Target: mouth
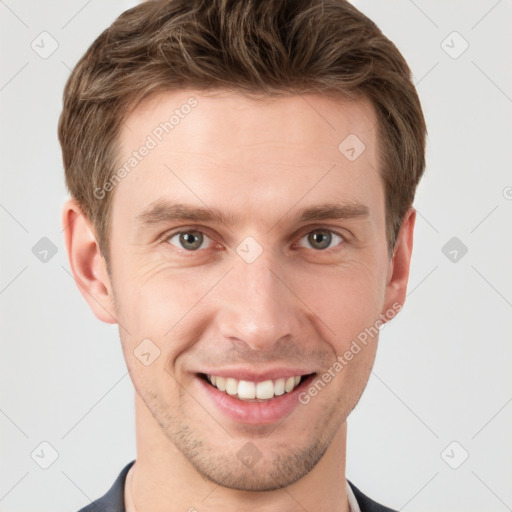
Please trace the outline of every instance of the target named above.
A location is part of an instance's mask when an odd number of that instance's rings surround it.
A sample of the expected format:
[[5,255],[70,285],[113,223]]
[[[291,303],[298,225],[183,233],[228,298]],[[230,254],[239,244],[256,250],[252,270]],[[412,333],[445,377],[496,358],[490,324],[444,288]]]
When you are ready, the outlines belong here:
[[[199,386],[199,390],[218,412],[227,419],[235,422],[235,424],[256,425],[262,426],[279,423],[301,405],[299,399],[300,395],[311,383],[315,377],[316,373],[302,374],[291,370],[270,372],[265,375],[257,375],[241,371],[227,371],[221,376],[210,373],[196,373],[196,382]],[[303,410],[310,410],[304,406]]]
[[315,373],[270,379],[258,381],[240,380],[233,377],[228,377],[199,373],[198,377],[218,391],[243,402],[254,402],[261,403],[273,401],[282,396],[292,393],[314,377]]

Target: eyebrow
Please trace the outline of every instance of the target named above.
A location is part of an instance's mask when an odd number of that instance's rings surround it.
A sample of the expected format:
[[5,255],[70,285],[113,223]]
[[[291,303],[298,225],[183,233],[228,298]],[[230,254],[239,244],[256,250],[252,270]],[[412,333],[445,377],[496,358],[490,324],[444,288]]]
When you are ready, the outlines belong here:
[[[236,212],[223,212],[215,208],[198,207],[181,203],[173,203],[163,198],[153,201],[149,206],[136,216],[137,227],[145,228],[164,223],[178,221],[201,222],[218,222],[226,225],[243,223],[247,215]],[[296,216],[297,222],[318,221],[333,219],[349,219],[369,216],[369,208],[363,204],[352,202],[350,203],[328,203],[299,209]]]

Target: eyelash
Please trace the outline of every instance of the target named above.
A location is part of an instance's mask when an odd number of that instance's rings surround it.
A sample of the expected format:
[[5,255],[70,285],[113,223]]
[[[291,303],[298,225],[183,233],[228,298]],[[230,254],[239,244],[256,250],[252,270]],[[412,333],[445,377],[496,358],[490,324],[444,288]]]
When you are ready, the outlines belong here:
[[[170,245],[180,253],[186,257],[192,256],[197,253],[208,249],[188,250],[175,246],[169,242],[170,239],[177,235],[185,233],[196,232],[200,233],[206,236],[215,244],[214,238],[201,228],[196,226],[191,226],[183,228],[179,230],[167,233],[161,237],[161,241],[165,242]],[[343,240],[333,247],[326,249],[318,249],[320,250],[311,249],[312,251],[320,253],[329,253],[336,252],[342,248],[340,246],[347,244],[347,236],[340,233],[330,228],[321,226],[319,227],[313,227],[300,236],[299,241],[308,235],[316,231],[324,231],[339,237]]]

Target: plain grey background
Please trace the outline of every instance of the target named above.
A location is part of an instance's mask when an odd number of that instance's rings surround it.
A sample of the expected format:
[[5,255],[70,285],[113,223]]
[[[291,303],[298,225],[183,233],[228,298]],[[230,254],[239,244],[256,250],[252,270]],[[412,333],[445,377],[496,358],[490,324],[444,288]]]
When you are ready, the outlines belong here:
[[[364,0],[353,2],[393,40],[410,64],[426,116],[429,131],[427,172],[419,188],[415,204],[418,214],[408,298],[402,313],[382,331],[375,367],[361,401],[348,420],[347,477],[374,500],[404,511],[512,511],[512,387],[511,382],[512,234],[512,69],[510,65],[512,1]],[[59,217],[66,194],[56,129],[61,107],[62,89],[72,67],[101,31],[136,1],[73,0],[69,1],[0,0],[0,86],[1,152],[0,225],[2,239],[0,265],[1,338],[0,379],[0,510],[4,512],[73,512],[106,492],[123,466],[135,457],[133,389],[123,361],[117,327],[98,322],[82,298],[70,274]],[[194,505],[199,511],[207,509],[207,503]]]

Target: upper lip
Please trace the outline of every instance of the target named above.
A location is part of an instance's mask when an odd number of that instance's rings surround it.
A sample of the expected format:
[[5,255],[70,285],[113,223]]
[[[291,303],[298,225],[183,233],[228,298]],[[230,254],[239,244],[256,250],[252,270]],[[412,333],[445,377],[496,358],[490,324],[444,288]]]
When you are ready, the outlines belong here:
[[257,371],[253,369],[237,367],[235,368],[223,368],[202,370],[200,373],[227,378],[231,377],[240,380],[254,382],[260,382],[268,380],[276,380],[280,378],[285,378],[308,375],[315,372],[302,368],[298,368],[282,367]]

